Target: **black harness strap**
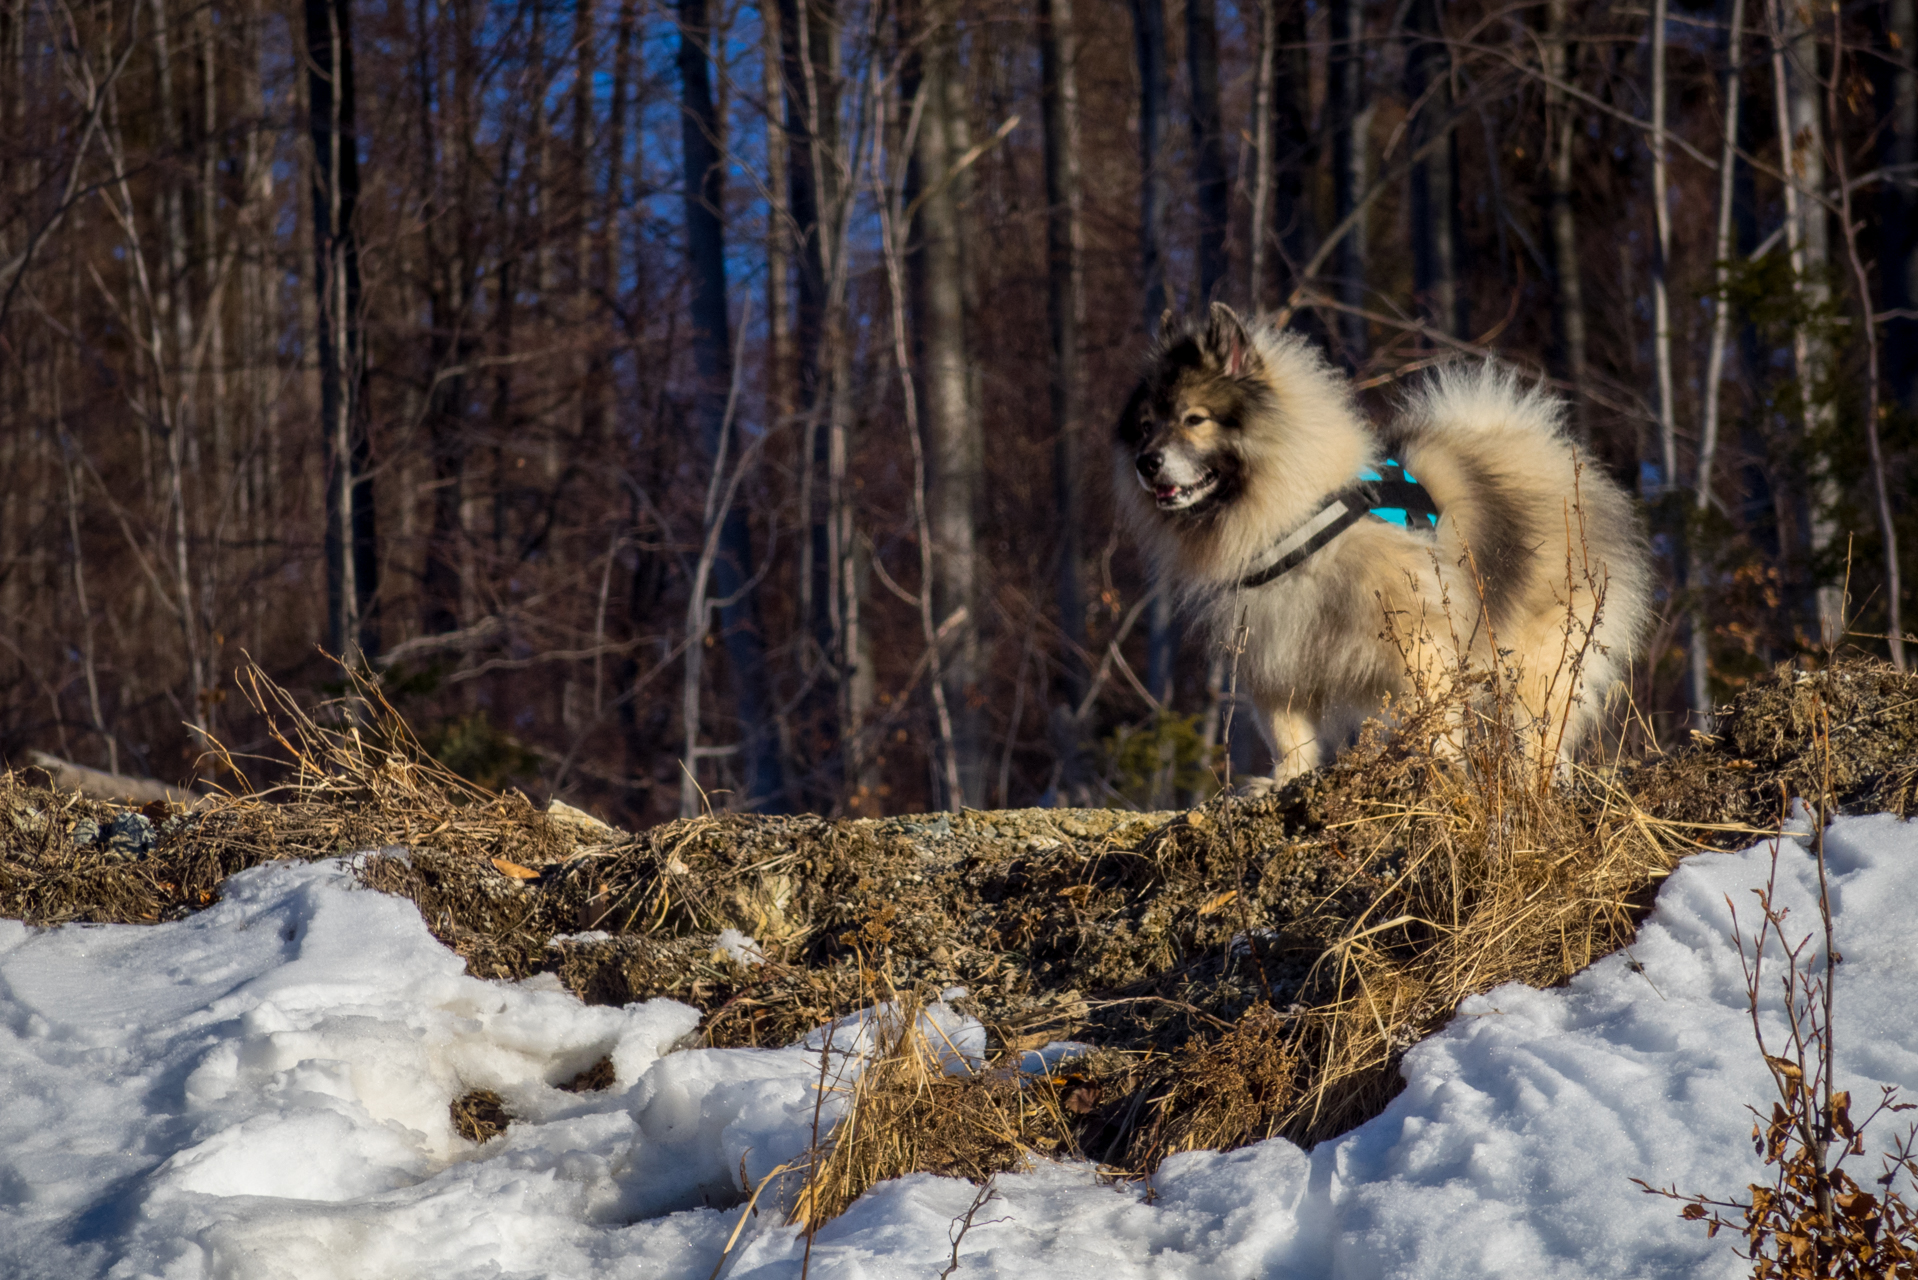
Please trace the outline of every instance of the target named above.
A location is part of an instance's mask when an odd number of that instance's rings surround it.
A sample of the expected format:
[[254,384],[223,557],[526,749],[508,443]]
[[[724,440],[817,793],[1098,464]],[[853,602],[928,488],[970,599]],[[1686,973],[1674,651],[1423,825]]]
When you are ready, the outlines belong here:
[[1240,586],[1250,589],[1266,585],[1297,567],[1353,525],[1369,516],[1407,528],[1428,529],[1435,526],[1440,514],[1427,489],[1405,475],[1402,465],[1388,458],[1376,471],[1367,468],[1360,481],[1328,498],[1324,506],[1273,548],[1274,561],[1243,579]]
[[1276,547],[1277,558],[1265,568],[1243,579],[1241,585],[1249,589],[1263,586],[1297,567],[1350,527],[1370,514],[1368,495],[1362,486],[1355,486],[1331,497],[1322,508]]

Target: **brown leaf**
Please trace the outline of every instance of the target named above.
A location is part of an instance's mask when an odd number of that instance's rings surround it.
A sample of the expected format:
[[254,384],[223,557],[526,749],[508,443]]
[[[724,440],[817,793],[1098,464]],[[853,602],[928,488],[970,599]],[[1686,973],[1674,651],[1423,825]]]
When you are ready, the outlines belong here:
[[1849,1194],[1840,1194],[1833,1198],[1842,1213],[1851,1218],[1858,1219],[1876,1216],[1878,1203],[1875,1197],[1862,1191]]
[[538,879],[541,873],[503,858],[496,857],[491,859],[492,864],[504,875],[515,880],[525,881]]
[[1857,1135],[1848,1111],[1850,1099],[1849,1091],[1841,1091],[1832,1095],[1827,1110],[1827,1119],[1834,1132],[1844,1139],[1852,1139]]

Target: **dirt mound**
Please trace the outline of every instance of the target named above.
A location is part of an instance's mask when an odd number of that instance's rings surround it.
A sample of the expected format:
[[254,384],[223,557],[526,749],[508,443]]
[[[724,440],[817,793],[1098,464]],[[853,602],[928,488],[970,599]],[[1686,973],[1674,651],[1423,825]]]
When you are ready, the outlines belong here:
[[[1828,809],[1909,811],[1918,779],[1918,678],[1853,664],[1822,672],[1782,670],[1724,710],[1717,733],[1670,757],[1550,786],[1488,736],[1448,763],[1424,750],[1445,709],[1410,715],[1396,736],[1372,735],[1332,766],[1260,799],[1223,798],[1186,813],[1020,810],[859,820],[729,815],[691,819],[630,835],[569,809],[479,791],[434,765],[371,694],[352,728],[326,729],[265,686],[255,696],[279,714],[292,783],[279,794],[127,810],[36,785],[30,770],[0,779],[0,914],[38,923],[170,920],[215,901],[225,876],[267,860],[372,852],[356,864],[366,884],[415,900],[428,926],[482,978],[554,973],[584,1001],[615,1004],[667,995],[700,1008],[706,1044],[788,1045],[809,1029],[887,996],[923,1000],[956,985],[987,1030],[993,1068],[978,1080],[926,1079],[905,1048],[861,1097],[922,1137],[892,1144],[809,1203],[841,1205],[871,1178],[922,1167],[981,1175],[1039,1154],[1078,1153],[1118,1171],[1143,1171],[1171,1152],[1285,1135],[1310,1143],[1372,1116],[1396,1090],[1402,1051],[1448,1018],[1460,998],[1510,980],[1554,984],[1626,941],[1658,881],[1688,849],[1743,842],[1776,822],[1782,794],[1822,797]],[[1084,1046],[1065,1075],[1018,1076],[1022,1052],[1066,1039]],[[911,1081],[910,1097],[884,1093],[892,1078]]]

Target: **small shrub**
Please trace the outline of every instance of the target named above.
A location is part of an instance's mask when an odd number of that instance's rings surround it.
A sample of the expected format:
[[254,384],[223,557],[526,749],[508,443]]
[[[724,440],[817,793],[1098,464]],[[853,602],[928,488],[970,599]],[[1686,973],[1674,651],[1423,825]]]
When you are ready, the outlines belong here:
[[[1918,1190],[1918,1126],[1913,1126],[1884,1159],[1876,1195],[1863,1189],[1844,1166],[1848,1158],[1866,1155],[1865,1130],[1882,1115],[1913,1110],[1890,1086],[1862,1120],[1852,1119],[1850,1092],[1835,1087],[1831,993],[1837,958],[1826,878],[1824,837],[1830,777],[1830,719],[1822,714],[1814,729],[1828,764],[1814,849],[1818,867],[1823,956],[1807,955],[1815,934],[1807,933],[1794,944],[1786,942],[1788,909],[1775,904],[1778,844],[1773,843],[1771,875],[1765,888],[1756,890],[1761,922],[1748,950],[1733,916],[1755,1039],[1777,1092],[1767,1115],[1754,1106],[1753,1144],[1770,1175],[1768,1183],[1749,1184],[1749,1200],[1721,1199],[1653,1187],[1634,1178],[1645,1191],[1682,1202],[1681,1217],[1704,1223],[1711,1237],[1726,1227],[1743,1233],[1754,1280],[1911,1280],[1918,1275],[1918,1210],[1902,1198],[1897,1183]],[[1767,944],[1782,950],[1785,965],[1778,977],[1787,1025],[1786,1042],[1773,1054],[1759,1016]]]

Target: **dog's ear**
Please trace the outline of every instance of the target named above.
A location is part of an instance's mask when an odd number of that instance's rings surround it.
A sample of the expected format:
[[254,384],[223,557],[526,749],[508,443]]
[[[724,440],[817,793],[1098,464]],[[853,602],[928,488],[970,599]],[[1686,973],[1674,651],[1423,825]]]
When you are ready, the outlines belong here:
[[1258,358],[1241,320],[1228,305],[1215,301],[1211,307],[1208,323],[1203,341],[1207,353],[1218,365],[1226,377],[1240,377],[1257,365]]

